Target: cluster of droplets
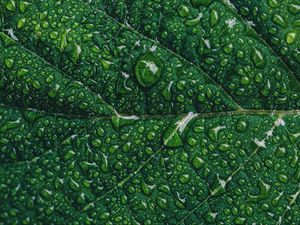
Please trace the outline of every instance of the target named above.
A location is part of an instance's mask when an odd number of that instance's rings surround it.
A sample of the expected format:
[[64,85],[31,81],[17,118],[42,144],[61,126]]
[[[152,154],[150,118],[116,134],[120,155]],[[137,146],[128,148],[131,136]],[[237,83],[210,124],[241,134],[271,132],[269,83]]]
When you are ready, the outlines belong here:
[[[298,15],[300,11],[300,5],[295,1],[289,1],[281,2],[277,0],[268,0],[257,2],[253,5],[251,1],[241,1],[237,0],[232,2],[241,14],[244,17],[253,22],[254,28],[259,33],[265,38],[270,45],[285,61],[295,72],[295,74],[298,78],[300,58],[299,39],[299,27],[300,25]],[[251,6],[254,9],[250,9]]]
[[[33,54],[13,43],[9,43],[9,46],[3,46],[0,56],[0,60],[3,61],[4,66],[2,67],[3,73],[2,78],[3,82],[2,86],[5,93],[1,101],[3,104],[20,107],[33,108],[50,112],[62,113],[67,111],[71,114],[86,115],[109,115],[109,110],[100,97],[95,94],[85,87],[81,83],[70,80],[66,75],[46,64],[40,59],[33,55]],[[9,37],[2,34],[1,37],[4,43]]]
[[[9,200],[5,205],[9,211],[4,210],[3,219],[9,221],[24,221],[25,224],[40,220],[59,223],[63,220],[80,224],[98,222],[111,224],[120,223],[129,224],[135,221],[151,224],[185,221],[185,223],[210,222],[222,221],[227,223],[244,224],[261,218],[263,222],[268,220],[270,215],[285,220],[283,213],[291,203],[285,201],[290,188],[297,198],[299,173],[297,151],[299,131],[297,127],[298,117],[288,116],[279,119],[266,116],[251,116],[241,115],[210,118],[197,118],[198,114],[190,113],[183,117],[139,120],[135,117],[113,117],[111,121],[105,120],[86,120],[46,117],[41,113],[26,111],[15,118],[9,117],[11,110],[4,110],[1,118],[8,121],[1,129],[7,133],[7,140],[13,139],[13,135],[24,132],[29,120],[35,126],[30,128],[36,132],[28,136],[40,137],[31,144],[46,150],[38,155],[33,155],[25,148],[24,153],[30,153],[26,157],[17,159],[25,162],[10,168],[15,170],[1,171],[3,176],[1,193],[14,193],[14,206]],[[24,207],[32,213],[33,217],[23,213]],[[221,210],[215,210],[220,202],[224,203]],[[14,126],[16,120],[24,126]],[[4,199],[11,199],[10,195],[5,194]],[[26,178],[20,183],[22,177]]]
[[1,118],[2,122],[0,131],[1,135],[1,146],[0,161],[4,163],[8,163],[30,161],[54,149],[58,142],[62,142],[66,137],[71,136],[81,131],[81,128],[86,126],[87,120],[80,121],[80,120],[71,121],[66,119],[53,119],[53,116],[47,115],[43,113],[38,113],[34,111],[24,111],[12,110],[1,108]]
[[[96,93],[101,95],[106,102],[116,108],[122,113],[139,114],[149,113],[154,114],[165,114],[174,113],[177,108],[178,114],[190,111],[208,112],[213,111],[231,110],[237,107],[218,86],[207,80],[203,79],[204,74],[193,66],[188,64],[183,60],[159,46],[153,46],[153,42],[144,37],[141,41],[141,36],[117,23],[110,18],[99,13],[91,13],[84,23],[80,21],[79,14],[88,14],[89,10],[79,4],[74,7],[57,1],[51,8],[47,2],[42,4],[38,11],[31,3],[24,9],[20,6],[10,10],[14,12],[18,39],[27,47],[33,48],[30,33],[36,32],[34,39],[38,46],[37,53],[53,64],[57,66],[72,78],[79,81]],[[186,73],[191,77],[190,88],[186,88],[186,82],[180,81],[179,77]],[[172,68],[175,64],[171,61],[179,62],[180,68]],[[196,84],[198,93],[194,93],[193,88]],[[103,24],[109,20],[109,24],[103,26]],[[122,72],[115,72],[116,67]],[[57,14],[55,7],[59,7]],[[101,36],[101,32],[105,33],[105,36]],[[148,52],[141,54],[148,48]],[[69,12],[75,12],[74,16]],[[148,103],[145,109],[145,102]]]
[[[6,135],[1,138],[1,160],[26,162],[1,168],[0,195],[5,201],[0,218],[6,221],[27,224],[35,222],[89,224],[93,223],[122,224],[140,223],[149,224],[184,222],[188,224],[211,223],[245,224],[260,221],[267,224],[269,220],[288,221],[300,214],[291,209],[299,194],[298,142],[297,117],[289,116],[276,120],[271,116],[253,116],[233,115],[210,118],[201,118],[201,114],[189,113],[181,118],[150,118],[140,119],[136,116],[122,116],[115,112],[110,121],[102,118],[91,120],[62,119],[58,116],[47,116],[34,112],[13,113],[9,111],[0,116],[6,121],[1,126],[0,132]],[[64,4],[60,1],[52,4],[59,8],[57,12],[46,1],[38,5],[43,9],[52,8],[37,13],[31,2],[8,0],[5,6],[8,11],[16,13],[11,20],[18,30],[17,37],[31,48],[30,33],[34,31],[37,42],[46,47],[38,53],[53,63],[58,54],[63,58],[55,65],[96,92],[103,94],[106,101],[125,112],[145,112],[165,114],[222,111],[237,108],[220,87],[212,82],[195,66],[160,45],[153,47],[153,42],[132,31],[100,13],[94,14],[82,4]],[[166,0],[165,10],[173,12],[169,17],[160,17],[161,23],[149,23],[144,26],[148,36],[157,33],[152,27],[162,26],[163,31],[158,39],[163,44],[192,62],[198,64],[220,83],[237,99],[248,99],[245,106],[257,108],[270,107],[293,108],[298,100],[298,95],[289,93],[289,74],[277,66],[276,60],[267,47],[258,43],[252,29],[245,35],[246,25],[228,11],[223,3],[206,0],[190,0],[178,6]],[[2,36],[1,42],[4,76],[8,78],[7,97],[5,104],[16,104],[14,91],[22,91],[23,97],[37,95],[28,102],[19,100],[17,106],[33,107],[47,111],[66,112],[88,115],[106,115],[99,97],[80,83],[73,81],[31,53],[19,47],[6,45],[8,37]],[[11,141],[26,143],[14,151]],[[81,13],[89,16],[81,25],[79,18]],[[159,8],[160,3],[150,1],[147,5]],[[293,34],[288,34],[286,41],[292,42]],[[204,38],[202,29],[212,36]],[[230,71],[233,61],[237,70]],[[102,25],[107,19],[110,25]],[[122,68],[122,74],[114,71]],[[286,213],[293,213],[288,217],[284,218]],[[288,196],[292,192],[292,202]],[[284,99],[288,92],[290,98]],[[143,16],[150,16],[149,12]],[[220,209],[220,202],[224,203]]]
[[[294,78],[292,73],[286,68],[282,69],[282,62],[267,45],[261,43],[259,35],[250,27],[251,23],[244,21],[229,8],[235,5],[238,1],[232,3],[217,1],[185,1],[181,3],[175,3],[170,0],[163,3],[158,3],[154,1],[147,2],[147,7],[144,7],[144,3],[137,1],[130,3],[121,2],[120,4],[104,4],[104,10],[121,21],[128,21],[129,25],[143,34],[151,38],[156,39],[164,46],[181,55],[189,61],[198,65],[229,92],[238,103],[247,108],[293,108],[298,107],[299,102],[298,85]],[[294,31],[288,31],[283,39],[284,39],[293,46],[297,43],[297,36]],[[289,12],[297,13],[297,3],[289,4]],[[127,13],[121,12],[120,7],[123,6],[127,9]],[[138,9],[142,10],[143,14],[132,13]],[[270,1],[272,6],[279,5],[278,2]],[[274,74],[280,74],[280,80],[274,78]],[[246,70],[245,74],[239,75],[240,70]],[[265,4],[266,0],[261,2],[256,4]],[[249,4],[245,0],[243,4]],[[290,85],[292,81],[296,85]],[[286,54],[287,57],[292,54]],[[143,20],[139,19],[143,16]]]

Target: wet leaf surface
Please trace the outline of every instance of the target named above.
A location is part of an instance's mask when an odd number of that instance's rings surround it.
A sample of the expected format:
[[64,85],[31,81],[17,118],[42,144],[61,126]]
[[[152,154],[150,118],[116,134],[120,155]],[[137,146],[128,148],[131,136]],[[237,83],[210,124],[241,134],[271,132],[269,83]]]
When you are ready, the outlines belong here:
[[0,224],[187,224],[300,224],[300,174],[299,151],[300,145],[299,20],[300,4],[294,0],[233,1],[214,0],[134,0],[130,1],[86,0],[44,1],[0,0]]

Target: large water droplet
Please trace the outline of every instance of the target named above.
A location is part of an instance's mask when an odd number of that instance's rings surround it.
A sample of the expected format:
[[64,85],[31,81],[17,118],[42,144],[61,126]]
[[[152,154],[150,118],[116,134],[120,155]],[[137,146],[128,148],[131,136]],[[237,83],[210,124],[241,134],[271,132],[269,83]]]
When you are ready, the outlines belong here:
[[164,134],[163,139],[163,141],[165,146],[170,147],[178,147],[183,145],[180,135],[176,129],[177,128],[168,128]]
[[266,183],[261,180],[259,180],[258,183],[259,190],[260,190],[258,195],[249,195],[250,199],[250,201],[254,201],[255,202],[268,198],[270,191],[271,186],[270,185]]
[[296,31],[290,31],[292,32],[288,32],[286,35],[286,43],[288,44],[292,44],[296,41],[297,35]]
[[199,157],[195,157],[193,161],[192,160],[192,164],[195,169],[199,169],[203,167],[205,164],[205,162]]
[[140,85],[144,87],[148,87],[152,85],[158,81],[161,75],[162,64],[163,64],[159,57],[155,57],[153,53],[147,53],[147,54],[139,58],[135,68],[135,74]]
[[6,4],[6,9],[10,11],[15,11],[16,9],[16,5],[15,1],[11,0],[7,2],[9,3]]
[[5,66],[6,65],[8,68],[12,68],[14,63],[14,60],[10,58],[8,58],[4,59]]
[[290,4],[289,9],[288,7],[289,11],[293,14],[296,14],[300,12],[300,5],[294,4]]

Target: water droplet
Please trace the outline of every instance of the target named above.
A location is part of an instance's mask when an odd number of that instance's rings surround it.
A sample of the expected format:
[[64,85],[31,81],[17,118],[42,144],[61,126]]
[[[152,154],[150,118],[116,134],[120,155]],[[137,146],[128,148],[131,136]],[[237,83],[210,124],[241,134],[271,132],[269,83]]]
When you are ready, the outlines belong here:
[[67,36],[70,30],[71,29],[65,29],[62,33],[60,41],[60,50],[63,51],[68,45],[67,40]]
[[234,223],[238,225],[240,225],[245,224],[246,220],[246,218],[238,217],[234,219]]
[[205,162],[199,157],[195,157],[192,162],[192,164],[195,169],[199,169],[203,167],[205,164]]
[[275,152],[276,157],[280,158],[281,157],[285,157],[286,149],[283,147],[278,147]]
[[230,54],[231,53],[233,49],[233,45],[231,44],[227,45],[223,48],[223,50],[226,54]]
[[103,154],[102,157],[102,161],[100,166],[102,171],[107,173],[107,172],[111,171],[109,169],[108,157],[107,156]]
[[167,204],[167,200],[161,197],[157,197],[156,201],[159,207],[165,210],[169,209],[168,208]]
[[17,28],[20,29],[24,27],[26,20],[27,19],[23,18],[19,20],[17,24]]
[[193,27],[199,24],[201,19],[203,16],[203,15],[201,12],[196,18],[192,19],[190,19],[185,22],[186,26],[191,27]]
[[210,24],[212,27],[216,25],[218,23],[219,19],[219,15],[217,11],[213,9],[212,11],[211,9],[210,16]]
[[128,152],[130,150],[131,146],[131,142],[129,142],[125,143],[122,147],[122,149],[124,152]]
[[283,183],[287,183],[288,181],[288,177],[284,174],[278,174],[277,177],[278,180]]
[[51,191],[47,189],[43,189],[41,192],[41,194],[44,198],[49,199],[51,197],[52,193]]
[[28,75],[29,70],[22,68],[23,69],[19,69],[17,73],[17,76],[20,78],[26,75],[27,73]]
[[74,151],[70,150],[66,152],[63,158],[64,158],[65,162],[66,161],[72,158],[76,153]]
[[95,139],[92,141],[92,145],[95,147],[100,147],[101,145],[101,140],[99,139]]
[[12,0],[8,1],[8,3],[6,5],[6,9],[10,11],[15,11],[16,9],[16,4],[14,0]]
[[159,57],[155,57],[153,53],[147,53],[147,54],[141,57],[140,58],[137,63],[135,69],[135,74],[140,85],[144,87],[148,87],[152,85],[158,81],[161,75],[162,63],[162,62]]
[[189,138],[188,140],[188,144],[191,146],[195,146],[197,142],[196,139],[192,138]]
[[190,112],[184,117],[180,120],[175,123],[176,124],[172,126],[167,129],[164,134],[163,138],[163,142],[165,146],[172,147],[178,147],[183,145],[181,138],[181,136],[187,126],[190,122],[192,120],[197,116],[197,114]]
[[251,56],[255,66],[259,68],[264,67],[265,63],[263,55],[257,48],[253,48]]
[[142,187],[143,193],[148,196],[150,196],[153,191],[155,187],[155,185],[149,185],[143,182],[141,185]]
[[299,157],[295,154],[292,159],[290,164],[292,168],[294,168],[298,165]]
[[250,201],[254,201],[255,202],[265,199],[267,199],[270,193],[271,186],[270,185],[266,183],[261,180],[258,181],[258,186],[260,191],[259,191],[258,195],[251,195],[249,194]]
[[49,27],[49,23],[47,22],[43,22],[42,25],[42,27],[46,29],[47,28]]
[[104,212],[100,214],[99,217],[100,220],[108,220],[110,215],[110,213],[106,212]]
[[71,58],[74,64],[76,64],[78,60],[82,50],[80,45],[75,44],[75,46],[73,46],[73,50],[71,56]]
[[21,13],[24,13],[26,9],[30,3],[29,2],[21,1],[20,1],[19,5],[19,9]]
[[5,66],[6,65],[8,68],[12,68],[14,63],[14,60],[10,58],[8,58],[4,59]]
[[290,4],[289,9],[288,7],[289,11],[293,14],[296,14],[300,12],[300,5],[294,4]]
[[282,27],[285,27],[286,25],[286,24],[284,20],[281,15],[275,14],[273,18],[273,22],[277,24]]
[[189,8],[188,7],[184,5],[180,5],[178,8],[178,12],[181,17],[188,17],[190,15]]
[[59,32],[53,31],[50,33],[50,38],[53,39],[57,39],[59,34],[57,33]]
[[163,141],[165,146],[170,147],[178,147],[183,145],[183,143],[179,134],[177,130],[174,129],[176,128],[169,128],[169,130],[168,128],[164,134],[163,139]]
[[183,184],[187,183],[188,182],[190,177],[189,174],[183,174],[179,176],[179,181]]
[[263,81],[263,77],[262,73],[259,73],[255,75],[255,82],[260,83],[264,82]]
[[287,44],[291,44],[295,43],[297,36],[296,30],[295,32],[294,30],[289,32],[286,34],[286,42]]
[[279,6],[279,4],[277,0],[268,0],[268,5],[273,8],[275,8]]
[[240,132],[242,132],[246,131],[247,127],[247,123],[243,120],[239,120],[236,125],[236,130]]
[[80,185],[71,178],[68,183],[70,188],[74,191],[79,191],[80,189]]
[[250,82],[249,78],[245,76],[244,75],[241,79],[241,84],[246,85],[248,85]]
[[223,152],[228,151],[230,149],[230,145],[223,143],[224,144],[220,144],[218,148],[218,150],[219,150]]

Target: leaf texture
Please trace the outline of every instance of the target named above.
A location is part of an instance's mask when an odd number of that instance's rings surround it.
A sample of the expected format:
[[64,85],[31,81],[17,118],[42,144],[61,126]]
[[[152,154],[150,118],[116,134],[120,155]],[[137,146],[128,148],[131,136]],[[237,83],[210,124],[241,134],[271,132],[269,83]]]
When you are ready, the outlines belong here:
[[299,27],[299,2],[290,0],[239,1],[205,0],[134,0],[130,1],[84,0],[45,1],[0,0],[0,145],[0,224],[195,224],[300,224],[300,169],[299,158],[300,138]]

